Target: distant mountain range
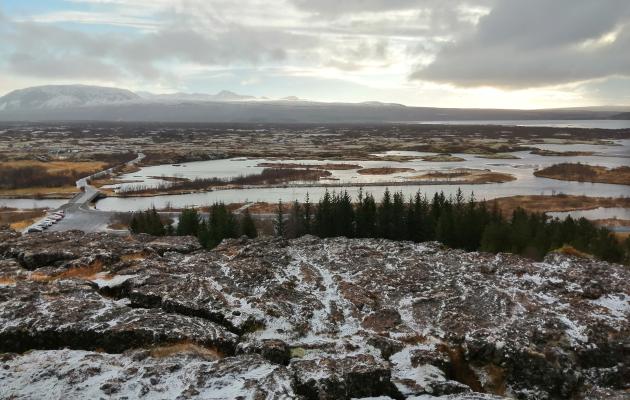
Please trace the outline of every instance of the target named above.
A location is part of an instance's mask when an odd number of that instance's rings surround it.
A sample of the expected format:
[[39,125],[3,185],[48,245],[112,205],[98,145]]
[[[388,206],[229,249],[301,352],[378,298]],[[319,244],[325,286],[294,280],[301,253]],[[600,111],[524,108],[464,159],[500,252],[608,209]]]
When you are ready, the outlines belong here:
[[141,122],[257,122],[280,123],[368,123],[391,122],[479,120],[546,120],[569,119],[629,119],[629,107],[605,107],[533,110],[469,109],[418,107],[408,107],[400,104],[375,102],[355,103],[330,103],[306,101],[293,96],[278,100],[242,95],[225,90],[213,95],[193,93],[155,94],[144,92],[135,93],[124,89],[79,85],[58,85],[33,87],[14,91],[0,98],[0,121],[118,121]]

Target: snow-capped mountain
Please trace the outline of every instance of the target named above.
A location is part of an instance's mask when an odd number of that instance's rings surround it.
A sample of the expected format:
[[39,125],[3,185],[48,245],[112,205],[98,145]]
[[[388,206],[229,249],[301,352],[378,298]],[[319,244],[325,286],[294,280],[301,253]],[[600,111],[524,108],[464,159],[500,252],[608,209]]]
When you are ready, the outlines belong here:
[[115,88],[80,85],[52,85],[32,87],[13,91],[0,98],[0,111],[22,110],[29,109],[33,110],[44,109],[58,109],[72,107],[96,106],[140,100],[138,95],[128,90]]
[[418,121],[478,120],[561,119],[606,119],[611,118],[626,119],[628,115],[605,110],[593,111],[582,109],[547,110],[456,109],[452,108],[412,107],[394,103],[369,102],[359,103],[330,103],[310,101],[291,96],[277,100],[241,95],[226,90],[215,94],[182,93],[168,94],[134,93],[128,90],[114,88],[76,85],[60,86],[41,86],[14,91],[0,98],[0,121],[110,121],[149,122],[231,122],[306,123],[372,123]]
[[169,94],[156,94],[148,92],[138,92],[137,94],[143,99],[151,101],[161,101],[174,102],[179,101],[183,102],[192,101],[241,101],[256,100],[257,98],[253,96],[238,94],[224,89],[216,94],[194,93],[183,93],[181,92]]

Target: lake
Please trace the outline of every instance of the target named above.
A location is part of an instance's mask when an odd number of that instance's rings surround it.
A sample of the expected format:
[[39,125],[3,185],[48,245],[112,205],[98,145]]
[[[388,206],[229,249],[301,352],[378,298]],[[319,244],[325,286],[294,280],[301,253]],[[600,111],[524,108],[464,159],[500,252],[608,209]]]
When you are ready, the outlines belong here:
[[402,122],[400,123],[419,124],[444,125],[494,125],[517,126],[546,127],[586,128],[589,129],[630,129],[630,120],[467,120],[465,121],[424,121]]
[[608,208],[600,207],[595,209],[585,210],[578,210],[563,212],[547,212],[546,214],[551,217],[563,219],[567,218],[569,215],[575,219],[584,218],[592,220],[601,219],[612,219],[616,218],[619,219],[630,220],[630,209],[627,208],[613,207]]
[[[177,176],[191,179],[216,177],[227,178],[260,172],[264,168],[256,166],[261,162],[274,162],[315,164],[336,163],[359,164],[363,167],[389,167],[412,168],[416,171],[387,175],[359,175],[356,169],[351,170],[331,171],[336,184],[371,185],[387,182],[393,183],[381,186],[367,186],[362,189],[379,198],[388,186],[391,191],[401,191],[409,197],[419,190],[429,196],[441,191],[448,195],[454,194],[460,187],[467,196],[474,192],[477,199],[490,199],[520,194],[525,195],[543,195],[560,194],[612,197],[626,196],[630,194],[629,186],[595,183],[571,182],[535,177],[533,171],[561,162],[579,162],[611,168],[628,165],[630,161],[630,140],[620,140],[614,145],[573,144],[569,145],[551,144],[536,144],[540,149],[570,151],[594,151],[596,155],[575,157],[535,155],[525,151],[511,153],[520,159],[485,159],[469,154],[453,154],[466,160],[462,162],[432,162],[416,159],[406,162],[399,162],[372,160],[366,161],[322,160],[274,160],[238,158],[146,167],[137,172],[125,175],[120,178],[142,180],[144,185],[158,185],[162,180],[150,177]],[[328,189],[323,185],[315,187],[285,187],[218,190],[211,192],[138,198],[106,198],[95,204],[98,209],[112,211],[143,210],[154,205],[159,208],[169,205],[176,207],[208,205],[214,202],[239,203],[250,201],[276,202],[280,201],[304,201],[308,192],[312,201],[317,201]],[[479,169],[486,169],[514,175],[517,179],[507,183],[438,185],[396,185],[411,175],[416,175],[429,170],[445,171],[461,167]],[[391,151],[377,154],[377,156],[400,155],[420,157],[431,153]],[[359,193],[359,186],[348,186],[343,189],[355,196]],[[328,190],[342,190],[337,187],[329,187]]]

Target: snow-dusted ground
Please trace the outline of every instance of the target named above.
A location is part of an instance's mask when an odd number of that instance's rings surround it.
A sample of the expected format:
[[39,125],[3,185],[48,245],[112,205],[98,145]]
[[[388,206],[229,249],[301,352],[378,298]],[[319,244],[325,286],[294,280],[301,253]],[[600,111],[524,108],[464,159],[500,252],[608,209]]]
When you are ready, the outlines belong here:
[[[273,239],[226,241],[213,252],[198,251],[184,242],[68,232],[7,240],[0,248],[0,318],[0,337],[3,351],[39,350],[6,358],[0,377],[7,395],[25,399],[48,388],[57,397],[137,396],[138,390],[148,390],[158,397],[230,398],[242,393],[245,398],[313,398],[388,397],[430,399],[434,396],[461,393],[458,397],[436,397],[443,399],[491,399],[470,392],[481,391],[525,399],[562,398],[588,390],[590,398],[607,398],[595,393],[623,394],[628,368],[624,347],[630,334],[630,273],[627,267],[551,254],[543,263],[505,254],[492,255],[447,249],[436,243],[421,244],[362,239],[320,239],[309,237],[288,241]],[[151,348],[183,344],[206,349],[192,354],[175,351],[161,358],[153,355]],[[145,376],[147,370],[158,371],[155,382]],[[207,360],[204,352],[216,354],[218,359]],[[58,371],[49,376],[36,370]],[[80,268],[92,268],[82,276]]]

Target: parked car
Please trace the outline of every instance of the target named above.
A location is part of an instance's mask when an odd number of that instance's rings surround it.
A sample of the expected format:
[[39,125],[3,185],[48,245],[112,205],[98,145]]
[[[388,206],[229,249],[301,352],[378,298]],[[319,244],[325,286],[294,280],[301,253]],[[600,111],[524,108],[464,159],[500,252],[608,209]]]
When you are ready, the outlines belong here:
[[27,233],[36,233],[44,231],[42,230],[44,229],[38,226],[33,226],[29,228],[28,227]]

